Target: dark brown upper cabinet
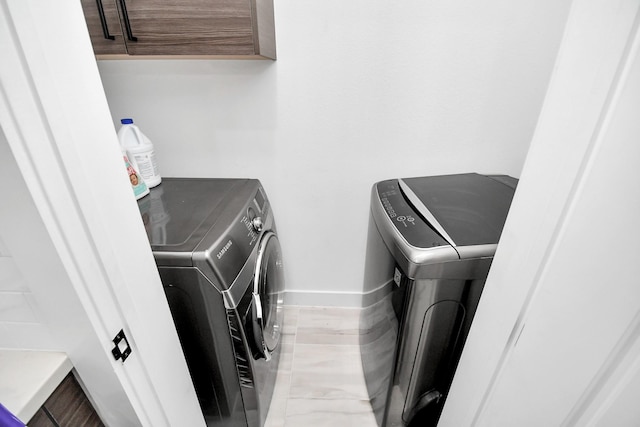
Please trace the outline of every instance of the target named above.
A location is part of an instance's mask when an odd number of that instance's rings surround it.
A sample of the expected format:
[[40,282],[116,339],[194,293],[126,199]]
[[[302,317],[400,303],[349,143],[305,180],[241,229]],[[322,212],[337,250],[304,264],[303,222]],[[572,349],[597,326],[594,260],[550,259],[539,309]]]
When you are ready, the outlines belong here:
[[273,0],[114,0],[81,0],[94,51],[99,59],[122,58],[124,54],[132,58],[145,56],[152,57],[181,56],[186,57],[233,57],[268,59],[276,59]]

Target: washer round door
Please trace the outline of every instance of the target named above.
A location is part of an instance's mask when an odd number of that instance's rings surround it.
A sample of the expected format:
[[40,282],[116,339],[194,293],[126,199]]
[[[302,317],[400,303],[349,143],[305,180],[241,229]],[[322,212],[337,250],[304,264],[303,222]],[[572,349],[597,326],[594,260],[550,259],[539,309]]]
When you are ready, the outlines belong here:
[[278,238],[274,232],[268,232],[262,238],[259,246],[254,281],[252,311],[253,337],[258,356],[270,360],[272,354],[279,344],[282,327],[283,315],[284,276],[281,249]]

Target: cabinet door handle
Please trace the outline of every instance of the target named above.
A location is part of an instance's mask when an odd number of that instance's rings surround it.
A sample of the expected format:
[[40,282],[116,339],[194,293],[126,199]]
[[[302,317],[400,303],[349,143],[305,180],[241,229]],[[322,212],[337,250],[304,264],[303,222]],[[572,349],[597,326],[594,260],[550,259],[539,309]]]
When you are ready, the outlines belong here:
[[108,28],[107,22],[104,11],[102,0],[96,0],[97,7],[101,23],[104,36],[105,39],[111,40],[115,40],[114,36],[110,35]]
[[137,41],[137,37],[133,36],[130,22],[126,6],[126,4],[125,0],[120,0],[121,9],[123,14],[123,16],[125,23],[125,28],[127,35],[128,40],[131,41],[135,42]]

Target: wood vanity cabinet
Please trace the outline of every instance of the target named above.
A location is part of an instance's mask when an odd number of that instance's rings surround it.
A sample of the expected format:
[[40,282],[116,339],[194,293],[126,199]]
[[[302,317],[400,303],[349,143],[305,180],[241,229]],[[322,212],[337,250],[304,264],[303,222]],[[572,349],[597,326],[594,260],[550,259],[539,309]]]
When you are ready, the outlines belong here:
[[28,427],[104,427],[104,426],[84,392],[71,372],[67,376],[27,424]]
[[160,57],[167,56],[234,57],[276,59],[273,0],[126,0],[81,0],[95,55],[100,59],[121,58],[126,55],[132,58],[145,56]]

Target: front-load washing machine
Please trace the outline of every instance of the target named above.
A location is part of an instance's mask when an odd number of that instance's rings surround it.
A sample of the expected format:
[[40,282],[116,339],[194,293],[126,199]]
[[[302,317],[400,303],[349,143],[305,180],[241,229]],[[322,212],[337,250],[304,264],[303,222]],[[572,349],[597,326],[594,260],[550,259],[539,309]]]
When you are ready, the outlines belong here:
[[264,423],[274,388],[280,351],[280,334],[282,329],[284,280],[282,257],[271,206],[259,181],[247,179],[217,179],[163,178],[162,183],[138,202],[172,316],[201,408],[208,426],[223,427],[261,427]]
[[376,419],[381,427],[427,427],[436,425],[457,366],[495,252],[517,183],[516,179],[504,175],[488,176],[471,174],[395,179],[375,183],[372,190],[360,331],[361,356],[367,388]]

